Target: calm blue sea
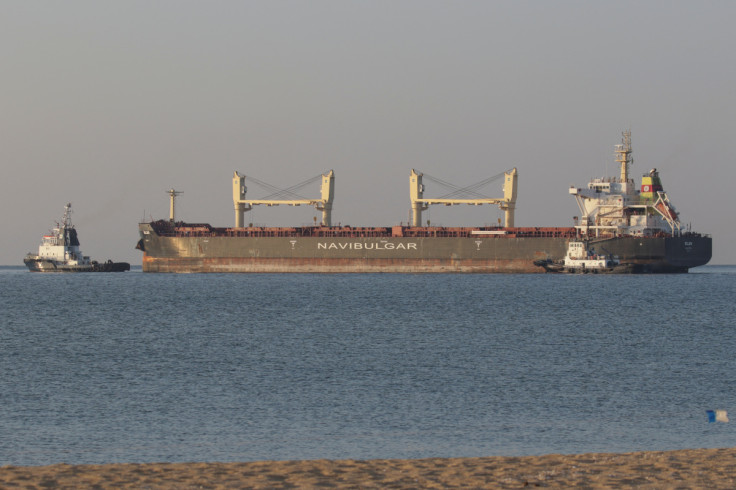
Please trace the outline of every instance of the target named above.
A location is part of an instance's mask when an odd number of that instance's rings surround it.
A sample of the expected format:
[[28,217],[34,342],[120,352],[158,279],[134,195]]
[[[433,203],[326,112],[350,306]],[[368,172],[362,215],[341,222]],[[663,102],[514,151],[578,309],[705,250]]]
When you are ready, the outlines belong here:
[[[0,465],[33,465],[59,463],[161,462],[454,457],[624,451],[736,446],[736,266],[707,266],[685,275],[593,276],[539,275],[183,275],[143,274],[140,269],[121,274],[33,274],[21,268],[0,268]],[[729,409],[732,423],[707,423],[708,409]]]

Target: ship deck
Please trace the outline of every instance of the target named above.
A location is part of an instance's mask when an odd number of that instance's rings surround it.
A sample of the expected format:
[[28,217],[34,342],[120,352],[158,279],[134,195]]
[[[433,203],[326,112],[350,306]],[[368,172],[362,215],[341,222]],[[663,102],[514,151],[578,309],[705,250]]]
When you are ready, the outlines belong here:
[[174,224],[164,220],[149,223],[159,236],[170,237],[251,237],[255,238],[300,237],[351,238],[393,238],[397,237],[414,238],[429,238],[433,237],[450,238],[475,238],[480,236],[493,237],[524,238],[576,238],[576,230],[572,227],[537,227],[515,228],[489,227],[419,227],[403,226],[381,227],[361,227],[343,226],[333,227],[317,226],[295,227],[264,227],[218,228],[207,224],[185,223],[181,222]]

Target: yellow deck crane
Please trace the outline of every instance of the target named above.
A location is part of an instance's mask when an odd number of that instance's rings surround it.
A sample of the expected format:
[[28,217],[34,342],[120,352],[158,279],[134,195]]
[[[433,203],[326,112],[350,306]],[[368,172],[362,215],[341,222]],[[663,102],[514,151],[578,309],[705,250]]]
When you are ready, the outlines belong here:
[[465,204],[472,205],[497,204],[505,213],[505,227],[514,227],[514,214],[517,191],[517,169],[514,168],[504,173],[505,178],[503,188],[504,194],[504,198],[453,199],[455,198],[423,198],[424,187],[422,183],[423,174],[412,169],[410,176],[410,196],[412,211],[412,226],[421,226],[422,222],[421,215],[422,211],[427,209],[429,205],[436,204],[450,205]]
[[[247,188],[245,184],[246,176],[242,175],[235,171],[233,178],[233,199],[235,211],[235,228],[243,227],[244,219],[244,213],[250,210],[256,205],[276,206],[281,205],[298,206],[303,205],[313,205],[317,210],[322,211],[322,225],[327,226],[331,226],[331,214],[334,195],[334,171],[331,170],[325,174],[321,175],[321,198],[317,199],[270,199],[250,200],[246,199]],[[289,189],[285,190],[280,190],[280,193],[293,194]],[[251,180],[256,180],[251,177]]]

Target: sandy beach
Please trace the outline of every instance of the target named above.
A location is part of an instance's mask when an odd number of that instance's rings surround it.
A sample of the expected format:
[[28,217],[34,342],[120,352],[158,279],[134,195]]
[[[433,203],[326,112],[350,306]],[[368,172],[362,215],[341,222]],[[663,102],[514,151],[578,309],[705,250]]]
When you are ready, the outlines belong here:
[[150,489],[301,488],[327,487],[340,488],[512,488],[535,487],[563,488],[568,487],[599,488],[736,488],[736,448],[665,451],[655,451],[614,454],[602,453],[516,457],[442,458],[408,460],[339,460],[271,461],[240,463],[171,463],[76,465],[59,464],[33,467],[5,466],[0,468],[0,488],[125,488]]

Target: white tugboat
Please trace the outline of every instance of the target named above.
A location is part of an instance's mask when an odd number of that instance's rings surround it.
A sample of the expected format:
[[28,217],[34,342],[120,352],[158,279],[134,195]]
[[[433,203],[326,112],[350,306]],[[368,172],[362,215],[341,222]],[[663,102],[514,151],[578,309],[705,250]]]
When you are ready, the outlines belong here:
[[122,272],[130,269],[130,264],[125,262],[113,262],[109,260],[103,263],[91,260],[80,251],[77,233],[71,222],[71,203],[67,203],[62,220],[49,234],[43,236],[38,254],[29,253],[24,259],[25,265],[33,272]]
[[599,254],[593,249],[589,250],[585,242],[581,241],[571,241],[568,245],[568,249],[564,259],[559,261],[545,260],[539,260],[535,261],[535,265],[542,267],[548,272],[573,273],[632,273],[639,272],[638,268],[633,264],[622,264],[617,257],[610,254]]

